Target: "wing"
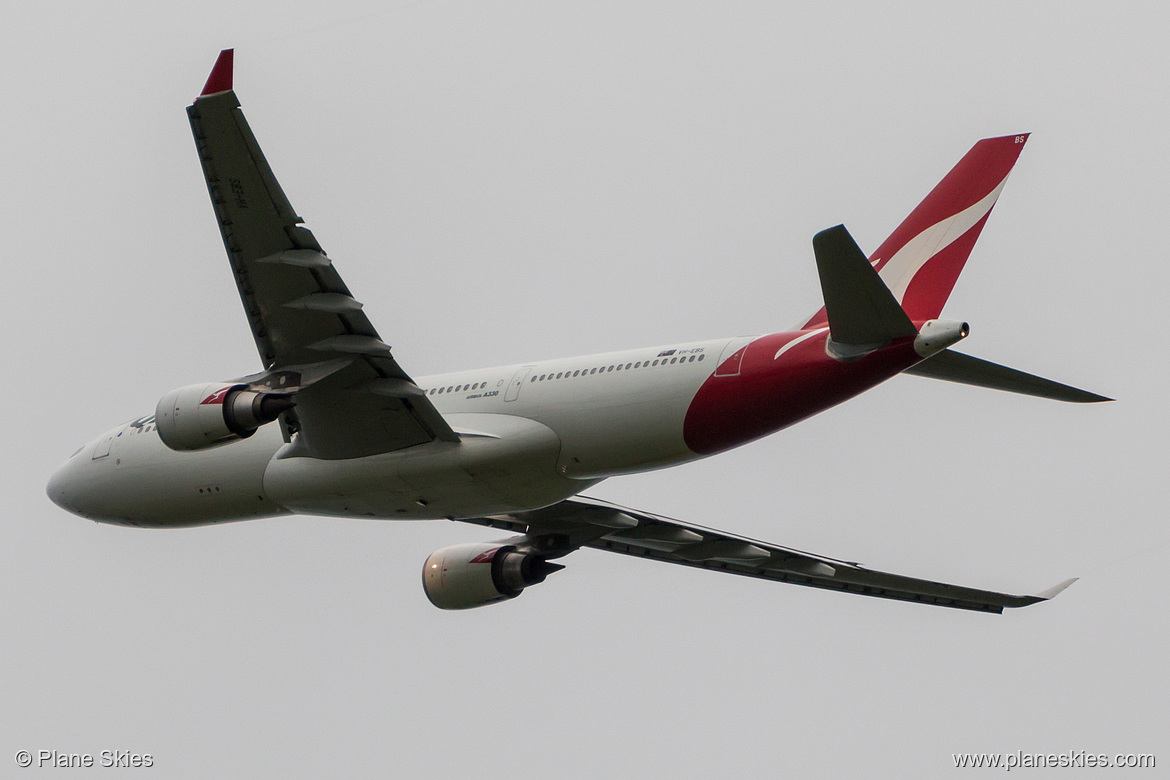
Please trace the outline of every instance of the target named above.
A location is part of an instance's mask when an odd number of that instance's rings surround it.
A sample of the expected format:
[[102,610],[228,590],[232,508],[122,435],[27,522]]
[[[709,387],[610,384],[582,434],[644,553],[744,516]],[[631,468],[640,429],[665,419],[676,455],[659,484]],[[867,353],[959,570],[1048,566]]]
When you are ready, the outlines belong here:
[[295,415],[284,421],[302,434],[297,443],[306,453],[321,458],[349,458],[394,450],[437,439],[458,441],[458,437],[397,362],[311,232],[302,223],[273,174],[244,117],[232,87],[232,50],[222,51],[202,93],[187,110],[212,203],[244,308],[266,373],[248,378],[258,384],[274,376],[301,378]]
[[705,569],[849,593],[970,610],[1000,613],[1006,607],[1022,607],[1052,598],[1076,580],[1072,578],[1038,594],[1019,596],[959,586],[866,569],[855,563],[828,558],[655,515],[582,496],[540,510],[466,520],[473,523],[525,533],[531,546],[550,557],[559,557],[583,546]]

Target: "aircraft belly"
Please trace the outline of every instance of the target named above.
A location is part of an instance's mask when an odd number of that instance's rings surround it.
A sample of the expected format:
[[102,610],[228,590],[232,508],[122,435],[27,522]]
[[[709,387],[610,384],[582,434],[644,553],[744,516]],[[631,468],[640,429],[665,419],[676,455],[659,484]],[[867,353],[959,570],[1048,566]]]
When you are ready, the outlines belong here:
[[264,476],[265,489],[273,499],[291,511],[316,514],[411,520],[469,517],[541,507],[560,501],[586,488],[588,484],[566,478],[555,471],[561,441],[549,427],[521,417],[491,414],[455,414],[447,417],[453,428],[462,434],[460,443],[435,441],[394,452],[347,460],[324,460],[301,457],[273,458]]

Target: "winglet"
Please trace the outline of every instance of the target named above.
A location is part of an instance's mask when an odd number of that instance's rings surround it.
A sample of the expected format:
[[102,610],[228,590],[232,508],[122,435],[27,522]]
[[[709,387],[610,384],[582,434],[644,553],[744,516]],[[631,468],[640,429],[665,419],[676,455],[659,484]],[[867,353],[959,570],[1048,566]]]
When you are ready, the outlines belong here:
[[1071,585],[1076,582],[1078,578],[1070,578],[1034,595],[1022,596],[1004,596],[1003,607],[1013,608],[1024,607],[1050,600],[1058,595]]
[[233,67],[234,49],[226,49],[221,51],[202,91],[200,97],[211,95],[217,93],[232,90]]
[[1041,600],[1050,600],[1066,589],[1079,579],[1074,577],[1066,580],[1048,589],[1036,594],[1036,597]]

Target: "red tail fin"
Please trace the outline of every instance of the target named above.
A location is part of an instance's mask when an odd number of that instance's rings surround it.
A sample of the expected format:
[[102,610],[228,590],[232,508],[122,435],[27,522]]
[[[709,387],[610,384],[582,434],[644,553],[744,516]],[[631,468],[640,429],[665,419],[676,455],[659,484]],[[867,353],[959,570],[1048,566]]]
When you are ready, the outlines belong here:
[[[936,318],[943,308],[1028,136],[1024,134],[980,140],[970,150],[869,258],[910,319],[918,321]],[[828,323],[822,308],[804,327],[819,327]]]

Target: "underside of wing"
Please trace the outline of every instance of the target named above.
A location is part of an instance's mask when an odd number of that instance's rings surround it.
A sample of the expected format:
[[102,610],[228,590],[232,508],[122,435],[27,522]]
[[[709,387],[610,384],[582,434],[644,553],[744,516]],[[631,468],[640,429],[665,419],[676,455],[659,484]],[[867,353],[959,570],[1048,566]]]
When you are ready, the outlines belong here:
[[187,110],[214,210],[248,321],[267,374],[252,378],[260,388],[272,376],[318,377],[313,383],[303,382],[296,394],[296,409],[283,418],[288,430],[301,433],[300,452],[322,458],[347,458],[389,451],[440,438],[457,442],[458,438],[394,358],[312,233],[304,226],[274,176],[240,108],[232,87],[232,53],[223,51],[202,94]]
[[1015,595],[948,584],[867,569],[855,563],[833,559],[655,515],[590,498],[579,497],[539,510],[482,518],[465,521],[523,533],[532,549],[548,558],[557,558],[583,546],[715,571],[861,595],[1000,614],[1004,608],[1022,607],[1050,599],[1076,580],[1069,580],[1035,595]]

